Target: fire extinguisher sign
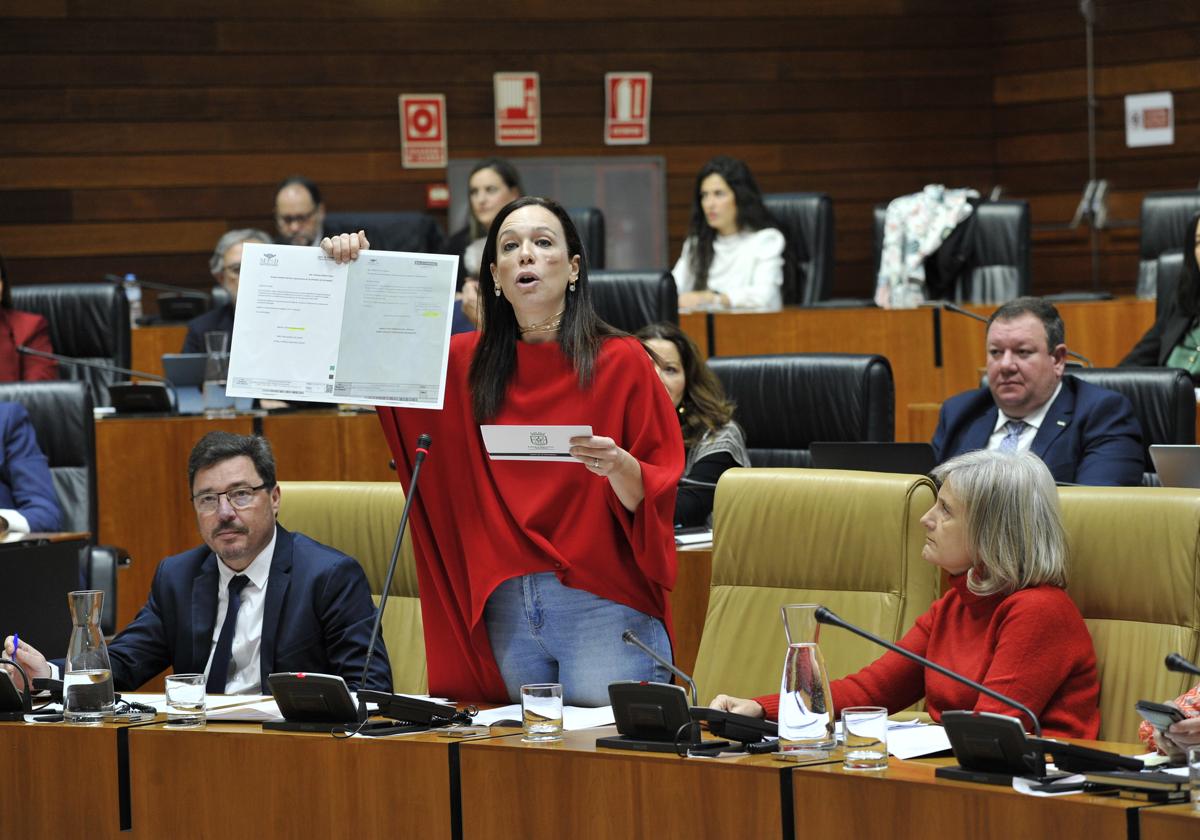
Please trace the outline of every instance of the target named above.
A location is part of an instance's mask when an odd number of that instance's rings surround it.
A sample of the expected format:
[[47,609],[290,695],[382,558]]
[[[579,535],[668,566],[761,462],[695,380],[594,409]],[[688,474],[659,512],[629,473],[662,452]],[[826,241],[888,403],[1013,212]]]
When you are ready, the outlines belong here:
[[401,134],[402,164],[404,168],[443,168],[447,166],[446,106],[444,94],[400,94],[399,99]]
[[604,138],[605,145],[632,145],[649,143],[650,99],[651,93],[651,72],[609,72],[605,77],[606,102]]

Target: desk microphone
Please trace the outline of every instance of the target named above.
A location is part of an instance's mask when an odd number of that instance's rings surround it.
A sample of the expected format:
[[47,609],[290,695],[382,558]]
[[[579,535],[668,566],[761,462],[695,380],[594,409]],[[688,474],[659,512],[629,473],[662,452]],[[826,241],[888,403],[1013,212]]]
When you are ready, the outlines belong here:
[[1032,722],[1035,736],[1041,737],[1041,727],[1038,718],[1030,709],[1013,699],[981,684],[935,663],[919,655],[883,639],[842,619],[826,607],[820,605],[815,612],[815,618],[820,623],[838,626],[889,650],[905,657],[988,696],[1025,713]]
[[657,653],[639,639],[632,630],[626,629],[622,634],[623,641],[640,649],[655,661],[681,680],[690,688],[692,706],[698,706],[698,696],[696,687],[693,679]]
[[360,721],[365,721],[367,717],[366,699],[362,696],[362,691],[368,688],[367,682],[371,660],[378,640],[383,616],[401,549],[403,535],[407,525],[411,505],[416,495],[417,487],[421,466],[427,455],[432,440],[428,434],[421,434],[418,438],[412,478],[406,497],[379,605],[370,638],[359,687],[358,714]]
[[155,384],[134,382],[112,383],[107,386],[111,398],[115,392],[127,402],[131,402],[146,410],[171,412],[177,409],[178,398],[175,386],[165,377],[151,373],[122,367],[102,362],[98,362],[42,351],[20,344],[16,349],[20,354],[53,360],[68,367],[79,368],[89,368],[106,372],[139,377],[149,380]]
[[1198,667],[1178,653],[1172,653],[1165,658],[1165,665],[1167,669],[1174,672],[1187,673],[1195,675],[1200,675],[1200,667]]
[[[945,300],[937,300],[928,302],[932,305],[938,308],[971,318],[987,324],[989,319],[985,317],[959,306],[951,301]],[[1065,353],[1069,356],[1083,362],[1086,367],[1094,367],[1093,363],[1086,357],[1079,353],[1068,349]]]

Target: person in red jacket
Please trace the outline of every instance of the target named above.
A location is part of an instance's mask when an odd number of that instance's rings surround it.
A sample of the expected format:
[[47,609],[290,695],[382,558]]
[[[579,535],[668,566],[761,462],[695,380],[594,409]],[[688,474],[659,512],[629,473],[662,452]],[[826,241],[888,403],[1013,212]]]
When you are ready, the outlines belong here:
[[[900,640],[899,645],[1024,704],[1039,717],[1044,735],[1096,739],[1099,729],[1098,682],[1093,642],[1077,607],[1065,592],[1067,543],[1054,481],[1045,465],[1032,454],[982,450],[955,457],[933,471],[941,486],[935,504],[921,520],[927,532],[922,558],[949,572],[951,586]],[[1017,710],[890,651],[865,668],[830,685],[834,708],[878,704],[895,713],[922,699],[935,722],[945,710],[974,710],[1017,716],[1028,729],[1032,723]],[[712,707],[755,716],[777,717],[778,694],[748,700],[718,694]]]
[[20,353],[17,348],[23,346],[53,354],[48,321],[40,315],[12,309],[11,290],[3,260],[0,257],[0,382],[58,380],[58,367],[56,361]]

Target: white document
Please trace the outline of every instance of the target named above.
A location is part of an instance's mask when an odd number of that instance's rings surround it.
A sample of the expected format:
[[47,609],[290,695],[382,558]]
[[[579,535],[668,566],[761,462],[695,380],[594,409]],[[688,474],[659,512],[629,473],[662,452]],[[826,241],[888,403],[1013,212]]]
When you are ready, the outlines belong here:
[[458,258],[453,256],[365,250],[354,262],[338,265],[319,248],[245,243],[243,254],[226,392],[228,396],[441,409],[443,403]]
[[581,436],[592,436],[592,426],[535,426],[513,425],[481,425],[480,427],[486,449],[491,460],[519,460],[579,462],[569,454],[570,438]]
[[888,726],[888,752],[899,759],[907,759],[944,751],[951,748],[943,727],[939,725],[905,725],[897,727]]
[[[564,705],[563,710],[563,729],[569,731],[612,725],[616,722],[611,706],[593,708]],[[522,708],[519,703],[481,711],[472,719],[472,724],[489,726],[500,720],[522,720]]]

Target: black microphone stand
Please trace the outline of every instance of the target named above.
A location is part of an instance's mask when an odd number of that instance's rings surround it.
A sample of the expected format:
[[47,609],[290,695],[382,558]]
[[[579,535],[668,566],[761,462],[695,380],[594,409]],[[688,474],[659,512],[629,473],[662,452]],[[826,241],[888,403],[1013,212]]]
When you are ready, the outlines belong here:
[[1165,667],[1169,670],[1175,672],[1192,674],[1200,676],[1200,667],[1198,667],[1178,653],[1172,653],[1165,658]]
[[[168,412],[176,410],[178,403],[178,397],[174,384],[164,377],[156,374],[99,362],[91,361],[38,350],[24,345],[20,345],[15,349],[22,354],[52,360],[70,367],[83,367],[108,372],[140,377],[159,384],[162,388],[151,388],[143,383],[139,387],[150,393],[144,401],[150,410]],[[109,386],[110,396],[114,387],[126,388],[126,395],[132,389],[138,389],[139,383],[131,382],[125,383],[115,383]],[[165,393],[165,399],[154,396],[154,392]]]

